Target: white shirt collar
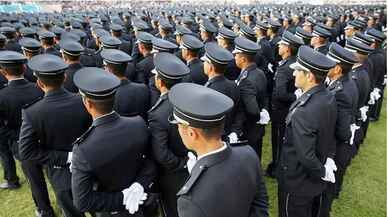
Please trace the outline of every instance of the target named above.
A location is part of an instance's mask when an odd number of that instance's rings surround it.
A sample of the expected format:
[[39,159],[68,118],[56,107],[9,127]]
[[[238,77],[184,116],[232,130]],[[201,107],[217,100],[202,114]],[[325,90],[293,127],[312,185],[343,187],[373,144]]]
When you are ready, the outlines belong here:
[[93,120],[94,121],[98,120],[99,119],[110,115],[116,112],[114,111],[111,112],[106,114],[105,114]]
[[200,156],[198,156],[197,161],[198,161],[203,158],[209,156],[220,152],[226,149],[227,147],[227,146],[223,141],[223,146],[220,148],[213,151],[207,153]]

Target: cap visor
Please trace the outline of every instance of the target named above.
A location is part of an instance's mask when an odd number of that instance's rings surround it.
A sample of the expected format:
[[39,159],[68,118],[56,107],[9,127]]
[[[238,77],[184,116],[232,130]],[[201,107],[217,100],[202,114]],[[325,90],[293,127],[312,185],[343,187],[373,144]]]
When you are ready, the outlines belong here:
[[309,69],[303,66],[297,62],[296,62],[290,65],[291,70],[292,69],[295,70],[310,71]]
[[232,52],[232,54],[243,53],[243,51],[236,49],[235,48]]
[[205,55],[200,58],[203,62],[212,62],[208,59],[210,58],[207,58]]
[[168,120],[170,124],[183,124],[189,126],[189,123],[183,120],[178,117],[177,117],[174,113],[168,117]]

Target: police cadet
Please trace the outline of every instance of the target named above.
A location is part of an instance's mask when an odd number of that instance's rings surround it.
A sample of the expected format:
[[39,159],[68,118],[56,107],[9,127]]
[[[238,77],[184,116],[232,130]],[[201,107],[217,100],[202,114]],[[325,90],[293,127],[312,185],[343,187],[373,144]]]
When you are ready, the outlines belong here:
[[264,125],[269,123],[267,87],[267,81],[264,73],[262,70],[258,69],[254,61],[256,53],[259,49],[258,44],[250,40],[240,36],[235,39],[235,49],[234,51],[236,64],[241,70],[240,74],[236,81],[236,83],[240,90],[240,95],[241,105],[238,112],[243,121],[242,131],[242,135],[238,135],[239,138],[243,140],[248,140],[248,144],[255,150],[261,160],[262,144],[262,140],[265,132]]
[[[2,140],[0,146],[0,153],[5,174],[8,182],[0,185],[2,189],[6,188],[11,189],[20,186],[17,181],[16,170],[11,151],[12,150],[14,155],[18,156],[17,149],[18,151],[17,143],[21,122],[21,113],[22,107],[32,103],[43,96],[43,92],[33,84],[24,79],[23,74],[24,69],[27,58],[19,53],[10,51],[2,51],[0,54],[0,60],[1,72],[7,79],[9,83],[6,87],[0,90],[0,113],[1,127],[0,131]],[[33,200],[37,209],[36,216],[49,217],[54,216],[53,210],[51,206],[44,175],[42,169],[42,165],[33,161],[21,161],[21,167],[30,185]],[[22,44],[26,43],[24,39]],[[35,40],[36,43],[40,44]]]
[[329,70],[335,66],[335,62],[331,60],[324,55],[306,46],[301,46],[298,51],[297,62],[289,66],[294,69],[295,83],[296,87],[302,89],[303,93],[291,106],[286,119],[286,128],[285,137],[280,156],[277,176],[279,187],[278,191],[279,197],[279,216],[284,217],[310,217],[317,216],[320,211],[322,193],[326,187],[326,182],[335,182],[334,172],[335,166],[333,159],[335,152],[335,140],[334,136],[337,111],[335,98],[325,87],[323,83]]
[[70,93],[63,88],[65,76],[64,72],[68,66],[62,59],[57,56],[49,54],[42,54],[34,57],[28,62],[28,66],[32,69],[38,78],[37,83],[40,88],[45,92],[45,96],[40,100],[26,107],[22,111],[22,122],[19,140],[19,152],[21,160],[32,160],[46,165],[47,171],[47,175],[55,192],[57,200],[65,216],[80,217],[84,215],[74,207],[71,192],[71,174],[68,165],[71,159],[72,143],[87,130],[90,123],[90,117],[84,107],[80,96]]
[[130,61],[132,61],[132,57],[120,50],[114,49],[104,49],[101,53],[104,63],[106,71],[110,72],[118,78],[120,79],[120,84],[116,91],[114,105],[114,110],[122,116],[134,116],[139,115],[145,120],[147,120],[147,116],[146,114],[149,108],[149,92],[147,87],[145,84],[132,82],[125,75],[127,66]]
[[316,25],[313,30],[312,35],[311,42],[311,47],[315,50],[321,53],[326,55],[328,51],[329,43],[329,39],[331,36],[331,32],[330,32],[324,28],[318,25]]
[[52,32],[43,30],[43,31],[38,32],[39,39],[41,42],[43,50],[42,53],[46,54],[50,54],[55,55],[59,57],[61,57],[61,53],[54,47],[54,42],[55,34]]
[[131,55],[132,50],[132,46],[131,41],[128,35],[127,35],[122,31],[124,31],[124,27],[120,25],[116,24],[112,24],[110,27],[111,33],[112,36],[118,38],[121,42],[121,44],[119,48],[121,50],[129,55]]
[[174,86],[169,93],[169,98],[174,108],[171,123],[177,123],[179,133],[185,146],[196,153],[198,160],[188,161],[188,168],[191,173],[190,177],[178,193],[178,213],[180,217],[202,217],[206,216],[219,217],[252,216],[268,216],[268,198],[263,178],[260,171],[260,163],[254,151],[249,146],[237,147],[231,147],[221,139],[226,113],[233,109],[233,101],[225,95],[209,88],[191,83],[182,83]]
[[226,136],[230,137],[229,138],[229,143],[238,143],[238,135],[241,135],[241,130],[242,124],[241,120],[237,120],[237,116],[236,115],[240,99],[240,93],[238,88],[235,82],[227,79],[225,76],[229,62],[233,60],[234,58],[231,52],[219,46],[215,43],[208,43],[205,47],[205,55],[201,58],[204,62],[204,70],[207,75],[210,79],[206,82],[205,86],[224,94],[229,97],[233,100],[235,106],[231,110],[226,116],[225,121],[224,131],[222,135],[225,142]]
[[303,39],[304,43],[304,45],[310,46],[312,37],[313,37],[311,33],[306,31],[302,28],[298,26],[297,28],[296,26],[296,30],[295,35],[298,36]]
[[337,104],[337,118],[335,128],[336,152],[334,160],[337,167],[337,170],[335,174],[335,183],[329,183],[323,195],[322,204],[322,209],[319,216],[328,217],[333,199],[338,196],[341,189],[343,177],[345,174],[346,169],[349,165],[353,155],[355,146],[353,144],[354,140],[355,120],[358,109],[358,90],[354,81],[350,78],[349,73],[352,67],[357,61],[355,55],[350,51],[345,49],[336,43],[331,43],[327,56],[331,59],[336,62],[336,66],[330,70],[327,76],[329,83],[327,89],[334,94]]
[[16,30],[14,27],[5,26],[0,28],[0,33],[6,36],[7,40],[5,45],[5,49],[7,50],[14,51],[22,53],[22,50],[20,45],[17,41]]
[[272,73],[276,72],[277,62],[282,60],[278,53],[278,44],[277,44],[281,39],[281,35],[279,35],[279,32],[281,28],[281,24],[277,21],[269,18],[268,23],[267,36],[269,39],[270,44],[273,51],[274,58],[271,60],[274,62],[269,62],[273,65],[269,66]]
[[200,36],[200,37],[204,44],[211,42],[215,40],[215,34],[216,34],[218,30],[216,26],[212,24],[212,22],[206,18],[203,18],[199,24]]
[[[189,34],[190,35],[194,35],[194,34],[191,30],[187,28],[182,25],[176,25],[176,29],[174,33],[175,37],[176,44],[180,45],[182,40],[183,35]],[[180,49],[177,50],[179,51],[176,51],[175,55],[183,61],[184,60],[182,56],[182,50]]]
[[[229,50],[227,51],[231,52],[234,50],[234,39],[238,36],[236,33],[229,29],[224,27],[220,27],[218,33],[216,37],[218,45],[223,48]],[[236,64],[233,57],[233,60],[228,63],[227,69],[224,74],[225,77],[230,80],[236,80],[239,74],[240,74],[240,70],[236,65]]]
[[138,208],[147,198],[146,194],[153,182],[156,167],[147,159],[148,143],[148,135],[146,123],[140,116],[128,117],[122,117],[113,110],[116,89],[120,84],[120,80],[112,74],[98,68],[86,67],[76,72],[74,82],[79,89],[84,106],[93,119],[93,123],[87,131],[75,141],[72,159],[72,189],[75,206],[81,211],[97,212],[97,217],[122,216],[143,216],[143,210]]
[[282,60],[279,64],[274,77],[274,85],[271,102],[272,106],[272,122],[271,126],[272,152],[272,162],[268,166],[265,174],[271,177],[275,177],[275,172],[283,140],[285,129],[285,119],[288,113],[289,106],[296,100],[295,90],[296,90],[294,83],[293,70],[289,66],[295,62],[298,49],[303,44],[303,40],[286,30],[282,35],[282,39],[279,43],[279,54],[282,58]]
[[199,53],[202,48],[203,48],[204,44],[204,43],[197,38],[195,36],[186,34],[181,37],[181,41],[180,48],[182,52],[182,56],[190,70],[190,76],[192,80],[192,82],[202,85],[204,85],[208,79],[207,75],[204,72],[203,63],[199,58]]
[[65,70],[66,78],[65,82],[64,83],[64,88],[68,91],[73,93],[77,93],[78,92],[78,88],[74,85],[73,79],[75,72],[82,68],[83,66],[80,62],[80,57],[83,51],[84,51],[84,47],[79,43],[78,42],[66,39],[62,39],[59,44],[62,57],[65,63],[68,64],[68,68]]
[[375,40],[374,41],[371,46],[375,49],[369,56],[369,61],[373,62],[373,65],[378,66],[378,65],[381,67],[375,67],[376,73],[375,84],[374,91],[377,92],[380,97],[378,97],[375,105],[370,110],[370,121],[377,121],[379,118],[381,110],[383,98],[381,95],[384,93],[385,84],[386,80],[386,69],[387,64],[386,57],[387,57],[386,53],[382,47],[382,43],[386,38],[384,33],[375,29],[368,29],[365,34]]
[[[22,38],[19,40],[19,44],[20,44],[24,55],[28,60],[37,55],[41,53],[41,46],[40,42],[35,39],[31,38]],[[27,66],[25,70],[24,75],[25,79],[26,79],[31,82],[36,82],[36,78],[33,74],[33,71]]]
[[149,126],[151,133],[151,141],[153,153],[153,157],[157,163],[159,168],[159,172],[158,183],[160,188],[163,212],[166,217],[177,217],[177,198],[176,194],[183,185],[188,176],[188,172],[186,167],[186,163],[188,159],[187,154],[187,150],[178,134],[177,126],[169,123],[168,118],[172,113],[173,109],[168,97],[169,90],[176,84],[181,82],[183,78],[190,73],[189,68],[178,58],[172,54],[164,52],[155,54],[154,61],[155,68],[152,73],[155,73],[155,85],[161,94],[158,100],[148,113],[149,119]]
[[346,42],[345,48],[351,51],[353,51],[358,61],[356,64],[354,64],[350,75],[355,82],[357,87],[359,96],[358,99],[358,111],[356,125],[361,128],[357,129],[355,134],[354,143],[356,147],[356,154],[360,146],[363,142],[366,124],[368,120],[368,112],[369,108],[368,103],[370,95],[371,88],[371,84],[369,76],[367,69],[367,62],[368,54],[374,50],[372,48],[356,40],[349,38]]
[[155,37],[150,34],[151,33],[143,32],[138,32],[137,35],[137,40],[136,42],[139,52],[143,57],[141,61],[136,64],[136,74],[135,72],[136,77],[135,81],[141,83],[148,85],[150,77],[151,77],[151,72],[154,67],[153,62],[153,56],[151,52],[152,50],[152,39]]
[[167,19],[163,19],[159,20],[158,30],[158,34],[156,35],[155,36],[168,41],[172,43],[177,43],[174,38],[172,33],[173,27],[169,22]]

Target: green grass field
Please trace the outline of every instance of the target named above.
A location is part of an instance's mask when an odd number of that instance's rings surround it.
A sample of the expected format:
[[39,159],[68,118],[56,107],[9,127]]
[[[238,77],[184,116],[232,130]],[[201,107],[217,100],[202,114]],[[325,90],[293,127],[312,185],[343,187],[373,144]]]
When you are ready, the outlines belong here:
[[[368,136],[357,157],[353,160],[345,178],[342,194],[334,203],[331,217],[381,217],[386,216],[386,147],[386,106],[384,105],[381,116],[378,122],[371,123],[368,132]],[[20,168],[18,168],[18,174],[20,175],[23,187],[15,191],[10,191],[6,190],[0,191],[0,217],[30,217],[34,216],[34,206],[28,186],[21,172]],[[272,179],[266,178],[266,186],[269,194],[270,202],[270,216],[273,217],[277,216],[277,190],[276,181]],[[263,161],[265,169],[269,162],[271,154],[269,131],[268,129],[264,140]],[[55,201],[55,197],[50,189],[50,194],[53,206],[57,213],[59,213],[59,209]]]

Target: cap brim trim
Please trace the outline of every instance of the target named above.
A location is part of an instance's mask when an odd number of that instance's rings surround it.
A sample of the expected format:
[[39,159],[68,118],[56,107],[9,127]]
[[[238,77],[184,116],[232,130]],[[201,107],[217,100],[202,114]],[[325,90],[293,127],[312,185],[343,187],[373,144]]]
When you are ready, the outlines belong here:
[[306,71],[310,72],[310,70],[299,63],[297,62],[294,63],[289,66],[289,67],[294,70],[299,70]]
[[[188,118],[189,119],[200,122],[205,122],[209,123],[222,121],[225,117],[225,115],[221,116],[223,117],[212,119],[206,119],[196,118],[186,114],[181,111],[177,108],[175,106],[173,114],[175,118],[177,115],[176,116],[175,112],[180,113],[178,114]],[[182,119],[178,117],[180,120],[184,121],[186,120],[182,120]]]

